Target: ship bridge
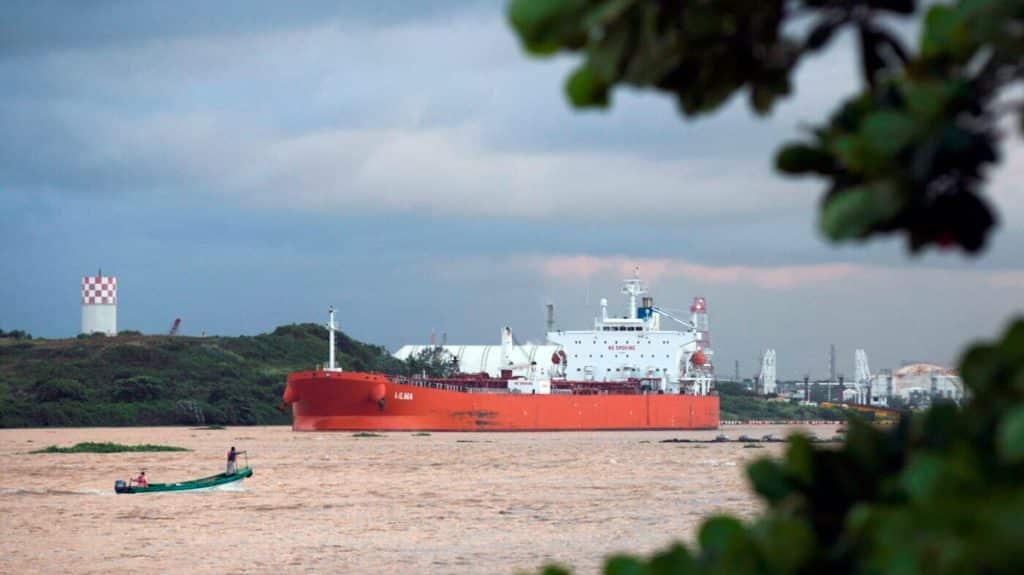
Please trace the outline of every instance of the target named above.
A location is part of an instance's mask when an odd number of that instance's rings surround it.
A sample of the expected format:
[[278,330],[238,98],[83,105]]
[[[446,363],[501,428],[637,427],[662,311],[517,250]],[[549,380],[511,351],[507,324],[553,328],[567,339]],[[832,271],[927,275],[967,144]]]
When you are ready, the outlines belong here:
[[[595,319],[591,330],[549,330],[544,344],[518,344],[507,327],[502,329],[502,345],[440,345],[458,364],[462,373],[484,373],[496,378],[531,374],[544,378],[561,378],[578,381],[624,381],[634,379],[656,379],[662,381],[666,388],[677,389],[683,388],[694,393],[707,394],[713,379],[713,370],[704,299],[696,297],[691,321],[679,319],[667,311],[656,307],[644,284],[637,276],[624,281],[622,292],[628,298],[626,313],[619,317],[610,316],[607,299],[601,299],[601,315]],[[396,358],[404,360],[432,347],[425,345],[405,345],[394,354]],[[662,329],[661,322],[663,316],[675,321],[683,327],[682,331]]]

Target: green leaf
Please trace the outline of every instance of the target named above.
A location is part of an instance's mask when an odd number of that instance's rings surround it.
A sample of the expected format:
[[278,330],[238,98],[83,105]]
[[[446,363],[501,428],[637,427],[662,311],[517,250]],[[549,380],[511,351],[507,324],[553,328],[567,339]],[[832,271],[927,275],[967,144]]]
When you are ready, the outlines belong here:
[[604,27],[609,25],[619,19],[631,8],[637,3],[637,0],[605,0],[599,4],[596,8],[592,8],[583,19],[584,27],[588,29],[595,27]]
[[912,500],[923,503],[935,496],[947,475],[946,464],[941,457],[928,454],[919,454],[912,459],[902,474],[901,484]]
[[741,523],[735,518],[723,516],[716,516],[705,521],[699,532],[698,540],[702,548],[717,554],[726,554],[744,537],[744,529]]
[[839,27],[846,23],[845,18],[839,18],[827,17],[817,22],[808,35],[805,44],[806,49],[813,51],[819,50],[830,40]]
[[998,453],[1003,460],[1012,463],[1019,463],[1024,461],[1024,406],[1018,406],[1005,416],[999,426],[996,437]]
[[749,90],[751,106],[758,115],[765,115],[771,112],[773,102],[775,98],[775,93],[769,87],[760,85],[752,85]]
[[543,55],[554,53],[574,35],[578,33],[577,16],[583,6],[582,0],[513,0],[509,6],[507,14],[511,23],[519,34],[525,46],[530,52]]
[[1024,370],[1024,319],[1018,318],[1008,327],[1002,337],[1001,347],[1005,353],[1004,354],[1010,362],[1016,364],[1018,371]]
[[854,135],[842,135],[831,140],[829,147],[834,156],[844,167],[853,172],[862,172],[867,164],[865,146],[861,137]]
[[828,237],[834,240],[841,240],[866,237],[870,233],[886,222],[898,212],[902,204],[897,191],[891,184],[877,182],[872,184],[853,187],[839,192],[828,199],[822,208],[819,223],[820,230]]
[[864,143],[870,152],[884,158],[890,158],[900,152],[911,143],[916,134],[916,124],[913,118],[906,114],[893,111],[879,111],[870,114],[864,118],[859,131]]
[[590,52],[587,62],[587,66],[601,83],[605,85],[611,85],[620,78],[620,72],[630,44],[631,32],[627,25],[620,25],[609,29],[601,40]]
[[609,558],[605,564],[604,575],[643,575],[646,570],[644,564],[636,558],[628,555],[617,555]]
[[816,547],[816,538],[810,527],[806,522],[790,517],[770,517],[754,525],[754,534],[764,559],[771,569],[762,572],[775,573],[796,573],[814,554]]
[[608,103],[608,89],[606,85],[602,84],[596,79],[592,70],[587,64],[582,64],[569,78],[566,85],[566,92],[573,107],[606,107]]
[[697,569],[695,561],[686,548],[682,544],[676,543],[666,550],[656,554],[652,558],[648,567],[648,573],[651,575],[685,575],[691,573],[695,573]]
[[785,458],[784,466],[786,474],[805,485],[811,485],[814,479],[814,469],[813,465],[814,449],[807,436],[800,434],[794,434],[788,440],[788,447]]
[[925,122],[930,122],[940,119],[946,104],[948,92],[943,85],[935,82],[913,83],[908,86],[905,93],[908,111],[916,118]]
[[772,460],[762,459],[751,464],[746,470],[754,490],[770,502],[780,501],[794,491],[788,481],[784,470],[781,465]]
[[571,575],[571,572],[567,569],[558,565],[547,565],[543,570],[540,575]]
[[790,144],[780,150],[776,158],[776,166],[779,171],[790,174],[801,174],[810,172],[821,174],[829,174],[835,171],[835,164],[831,155],[825,150],[816,146],[804,144]]
[[967,350],[960,361],[959,370],[966,386],[973,391],[978,398],[988,397],[993,389],[997,387],[997,375],[1001,361],[999,350],[992,345],[977,344]]
[[925,18],[924,27],[922,34],[921,47],[922,55],[926,57],[934,57],[944,54],[956,57],[962,58],[970,52],[970,36],[966,21],[961,13],[955,7],[944,5],[935,5],[929,9]]

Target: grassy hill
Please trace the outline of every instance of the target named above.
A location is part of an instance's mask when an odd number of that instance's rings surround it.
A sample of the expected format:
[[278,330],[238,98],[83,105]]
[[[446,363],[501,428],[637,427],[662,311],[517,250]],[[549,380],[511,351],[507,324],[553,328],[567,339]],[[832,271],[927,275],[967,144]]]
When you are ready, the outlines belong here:
[[[53,426],[107,426],[221,424],[290,424],[290,415],[278,409],[287,373],[326,362],[328,331],[317,324],[298,324],[279,327],[267,335],[233,337],[147,336],[129,333],[113,337],[93,336],[62,340],[39,340],[19,332],[17,337],[0,337],[0,427]],[[347,369],[401,373],[406,366],[390,356],[383,347],[363,344],[340,333],[336,335],[340,362]]]

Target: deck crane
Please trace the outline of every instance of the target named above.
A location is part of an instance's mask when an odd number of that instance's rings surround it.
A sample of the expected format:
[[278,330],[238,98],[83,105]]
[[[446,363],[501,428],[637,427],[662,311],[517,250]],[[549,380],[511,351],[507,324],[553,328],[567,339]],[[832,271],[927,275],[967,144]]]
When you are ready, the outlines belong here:
[[673,320],[682,325],[690,330],[695,330],[696,326],[691,322],[681,319],[677,317],[663,308],[656,306],[655,305],[652,309],[656,312],[669,318]]

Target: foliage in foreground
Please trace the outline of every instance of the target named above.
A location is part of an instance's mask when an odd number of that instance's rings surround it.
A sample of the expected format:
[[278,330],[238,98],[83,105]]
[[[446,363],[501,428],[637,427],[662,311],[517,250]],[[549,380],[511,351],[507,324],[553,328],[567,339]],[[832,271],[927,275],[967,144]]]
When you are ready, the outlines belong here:
[[[1024,321],[1015,321],[1000,342],[972,347],[961,361],[961,372],[974,397],[963,409],[944,404],[902,420],[895,428],[879,428],[854,419],[849,425],[846,442],[839,449],[817,447],[805,436],[791,437],[783,460],[761,459],[746,469],[753,488],[768,507],[763,515],[749,524],[723,515],[704,520],[693,549],[679,543],[648,558],[623,555],[610,558],[604,567],[607,575],[704,574],[890,573],[899,574],[1024,573],[1024,555],[1018,552],[1024,541],[1024,393]],[[568,572],[552,565],[544,573],[551,575]]]
[[[812,128],[806,141],[786,147],[776,156],[776,167],[784,173],[817,175],[827,181],[818,226],[830,241],[859,240],[885,233],[902,233],[913,252],[928,246],[957,246],[972,254],[980,253],[997,219],[981,193],[987,169],[998,161],[999,126],[1014,117],[1024,132],[1024,103],[1016,99],[1024,79],[1024,3],[1019,0],[962,0],[928,4],[915,51],[888,27],[891,19],[916,13],[917,0],[512,0],[508,15],[526,49],[537,55],[580,52],[584,59],[565,84],[569,100],[578,107],[605,107],[616,84],[652,88],[674,95],[684,116],[693,117],[715,111],[736,94],[746,91],[752,108],[763,115],[791,91],[791,75],[802,58],[823,49],[843,29],[857,34],[864,90],[845,101],[824,125]],[[749,525],[725,516],[704,521],[694,550],[678,544],[649,558],[615,556],[605,565],[608,574],[719,573],[932,573],[1024,573],[1024,438],[1024,321],[1017,320],[997,344],[973,346],[961,361],[960,372],[974,397],[964,409],[942,404],[884,431],[859,421],[850,425],[847,442],[838,450],[816,449],[805,436],[792,438],[783,461],[762,460],[747,469],[755,490],[768,503],[765,514]],[[546,573],[565,573],[552,566]]]
[[191,451],[181,447],[149,444],[129,445],[125,445],[108,442],[83,442],[78,443],[71,447],[60,447],[53,445],[43,449],[32,451],[32,453],[105,453],[140,452],[172,452]]
[[566,82],[566,92],[573,106],[607,107],[613,86],[650,87],[674,96],[684,116],[694,117],[714,112],[737,94],[745,92],[755,113],[766,114],[791,91],[791,76],[802,58],[823,50],[838,33],[848,29],[859,39],[864,90],[841,105],[826,124],[812,128],[807,142],[785,147],[776,160],[782,172],[817,175],[827,181],[818,223],[823,233],[832,240],[862,239],[881,233],[902,232],[913,251],[929,245],[958,246],[971,253],[980,251],[996,219],[981,193],[986,168],[997,161],[1000,122],[1015,116],[1024,132],[1024,104],[1009,100],[1024,79],[1024,3],[1019,0],[961,0],[928,6],[916,51],[888,26],[893,19],[916,13],[916,0],[740,0],[718,1],[674,0],[514,0],[509,7],[509,17],[526,49],[539,56],[565,51],[582,53],[583,60]]

